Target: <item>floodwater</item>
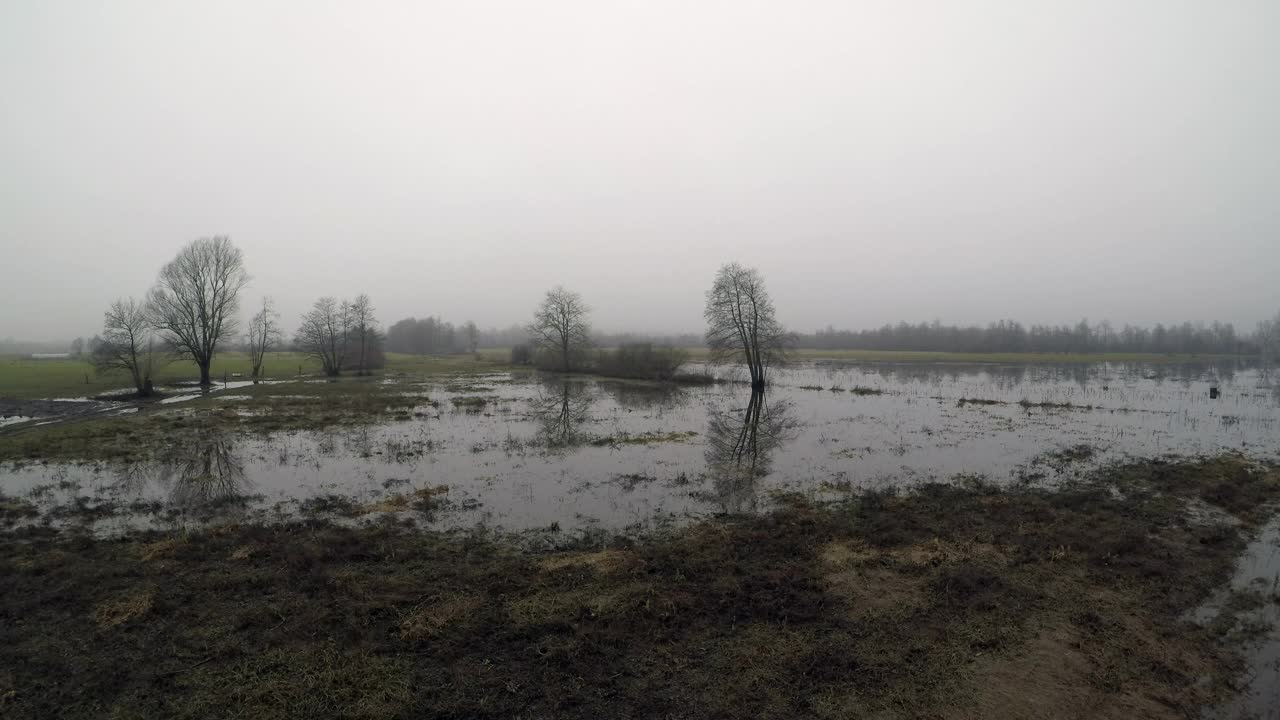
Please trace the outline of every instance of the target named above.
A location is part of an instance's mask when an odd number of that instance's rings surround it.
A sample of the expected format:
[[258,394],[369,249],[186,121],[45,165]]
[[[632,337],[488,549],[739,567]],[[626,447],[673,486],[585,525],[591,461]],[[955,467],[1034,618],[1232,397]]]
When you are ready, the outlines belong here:
[[1240,617],[1248,626],[1247,636],[1251,635],[1245,654],[1245,671],[1241,691],[1226,703],[1206,713],[1206,717],[1218,720],[1280,720],[1280,517],[1271,521],[1249,545],[1238,564],[1229,588],[1222,592],[1197,614],[1200,621],[1207,622],[1218,614],[1233,593],[1247,593],[1257,599]]
[[[983,478],[994,483],[1054,483],[1124,457],[1209,454],[1229,450],[1273,458],[1280,452],[1280,391],[1268,373],[1244,363],[1181,365],[865,365],[813,361],[778,371],[767,393],[756,396],[743,384],[668,387],[593,378],[568,379],[503,373],[403,384],[403,393],[416,407],[402,419],[373,425],[255,436],[195,431],[148,463],[0,465],[0,492],[28,499],[41,511],[31,522],[82,524],[103,535],[135,527],[173,527],[216,521],[285,518],[337,496],[365,507],[391,508],[429,527],[485,526],[510,531],[552,527],[564,530],[645,528],[709,514],[752,512],[769,507],[782,492],[826,500],[863,489]],[[431,513],[386,501],[435,488]],[[241,398],[227,393],[228,408]]]

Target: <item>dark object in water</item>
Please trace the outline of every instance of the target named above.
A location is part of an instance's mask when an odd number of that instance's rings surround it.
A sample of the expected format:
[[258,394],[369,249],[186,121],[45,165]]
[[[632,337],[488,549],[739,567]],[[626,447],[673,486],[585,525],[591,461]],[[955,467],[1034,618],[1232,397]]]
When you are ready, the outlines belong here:
[[1220,395],[1219,388],[1215,387],[1210,387],[1209,391],[1209,395],[1210,399],[1218,399]]

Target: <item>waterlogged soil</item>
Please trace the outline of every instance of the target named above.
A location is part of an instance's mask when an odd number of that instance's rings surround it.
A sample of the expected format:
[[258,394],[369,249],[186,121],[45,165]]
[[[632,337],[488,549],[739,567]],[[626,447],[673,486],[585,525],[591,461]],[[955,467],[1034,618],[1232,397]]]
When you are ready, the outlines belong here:
[[598,530],[572,538],[532,531],[513,538],[476,530],[448,533],[407,527],[391,515],[361,528],[324,521],[226,525],[190,532],[135,532],[112,540],[36,527],[18,531],[0,549],[0,716],[19,718],[317,718],[790,718],[1188,718],[1230,699],[1246,664],[1235,639],[1253,635],[1257,595],[1227,592],[1212,618],[1198,623],[1194,611],[1232,578],[1231,567],[1280,494],[1277,469],[1232,455],[1198,462],[1130,464],[1054,489],[929,483],[910,493],[877,490],[822,507],[793,496],[768,513],[701,520],[663,532],[617,535]]
[[552,527],[564,530],[653,528],[709,515],[759,512],[794,494],[815,501],[835,500],[866,489],[908,488],[931,482],[1055,485],[1126,459],[1238,452],[1259,459],[1280,453],[1280,392],[1265,371],[1239,363],[1146,366],[1109,364],[1049,366],[870,365],[817,361],[781,370],[764,396],[755,396],[725,368],[707,369],[728,383],[688,386],[509,373],[431,378],[402,377],[347,384],[297,382],[266,386],[242,385],[171,407],[153,404],[131,417],[27,432],[9,439],[12,460],[0,464],[0,484],[10,525],[76,524],[99,534],[220,522],[320,516],[357,523],[385,514],[439,528],[483,526],[510,531]]
[[1237,639],[1245,648],[1244,671],[1239,679],[1240,691],[1211,709],[1205,716],[1217,720],[1280,720],[1280,518],[1273,518],[1248,544],[1227,587],[1220,590],[1203,606],[1197,609],[1194,617],[1200,623],[1236,631]]

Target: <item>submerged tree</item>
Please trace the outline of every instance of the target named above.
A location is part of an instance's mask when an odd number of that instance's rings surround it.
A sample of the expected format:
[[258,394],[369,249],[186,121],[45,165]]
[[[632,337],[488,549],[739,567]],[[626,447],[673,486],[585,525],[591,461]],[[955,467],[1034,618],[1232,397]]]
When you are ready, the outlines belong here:
[[296,337],[296,343],[302,352],[319,360],[325,374],[332,377],[340,374],[346,362],[353,323],[352,305],[345,301],[339,302],[335,298],[327,296],[317,300],[310,311],[304,315]]
[[527,329],[536,347],[555,353],[563,370],[568,373],[572,370],[574,358],[582,353],[590,344],[590,328],[587,318],[590,310],[579,294],[558,286],[548,292],[536,311],[534,320]]
[[764,388],[768,368],[784,360],[786,351],[791,342],[790,336],[776,320],[773,304],[765,288],[763,279],[757,270],[730,262],[719,269],[712,287],[708,292],[704,316],[707,322],[706,340],[714,362],[741,362],[748,367],[753,388]]
[[225,337],[234,336],[239,294],[250,279],[244,268],[242,252],[224,236],[198,239],[183,247],[175,258],[161,270],[156,286],[150,291],[149,300],[153,325],[162,332],[165,341],[182,356],[191,358],[199,367],[201,385],[211,385],[209,369],[219,342]]
[[146,306],[132,298],[114,301],[104,314],[103,332],[91,353],[91,362],[99,373],[115,370],[123,370],[130,373],[138,397],[147,397],[153,393],[153,373],[156,368],[155,338]]
[[250,354],[252,369],[251,374],[255,380],[263,375],[263,367],[265,355],[279,345],[281,341],[281,332],[279,328],[279,313],[275,311],[273,300],[269,297],[263,297],[261,309],[250,319],[247,341]]

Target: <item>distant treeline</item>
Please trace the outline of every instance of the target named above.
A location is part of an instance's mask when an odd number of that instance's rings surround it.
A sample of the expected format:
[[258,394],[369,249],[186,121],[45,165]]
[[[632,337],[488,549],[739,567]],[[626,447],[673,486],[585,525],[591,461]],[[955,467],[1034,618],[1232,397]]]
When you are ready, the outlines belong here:
[[421,318],[405,318],[391,325],[386,332],[385,346],[388,351],[393,352],[425,355],[430,354],[435,355],[474,352],[479,345],[481,333],[475,324],[469,321],[458,326],[434,316]]
[[1259,342],[1251,335],[1238,333],[1231,323],[1156,325],[1152,327],[1140,327],[1126,324],[1118,330],[1107,321],[1091,325],[1086,319],[1074,325],[1024,325],[1014,320],[1004,320],[984,326],[965,326],[943,325],[938,322],[913,324],[904,322],[868,330],[838,330],[829,326],[812,334],[803,334],[797,337],[800,347],[823,349],[843,349],[977,353],[1007,352],[1076,353],[1114,352],[1199,354],[1203,353],[1250,354],[1259,352]]
[[[480,329],[471,321],[456,325],[435,315],[421,318],[405,318],[391,325],[386,331],[385,346],[389,352],[429,355],[441,355],[473,352],[478,348],[508,348],[529,342],[529,332],[526,326],[515,325],[505,328]],[[635,333],[592,333],[592,344],[596,347],[614,348],[639,343],[660,346],[691,347],[703,345],[703,336],[693,333],[662,335]]]
[[[981,353],[998,352],[1109,352],[1198,354],[1202,353],[1257,354],[1263,347],[1262,336],[1280,326],[1280,319],[1262,324],[1257,332],[1240,333],[1229,323],[1156,325],[1152,327],[1125,325],[1117,329],[1107,322],[1093,324],[1085,321],[1072,325],[1025,325],[1009,319],[982,326],[943,325],[938,322],[911,324],[905,322],[867,330],[837,330],[830,326],[812,333],[796,335],[799,348]],[[450,354],[472,352],[477,348],[509,348],[529,341],[528,330],[522,326],[480,329],[469,321],[458,325],[433,317],[403,319],[387,328],[384,347],[387,351],[414,354]],[[594,347],[614,348],[637,343],[650,343],[656,346],[697,347],[704,344],[704,337],[694,333],[663,335],[635,333],[592,334]],[[66,352],[69,346],[64,342],[33,342],[0,338],[0,353]],[[79,338],[69,347],[73,355],[92,347],[94,341]],[[228,349],[244,350],[245,343],[239,339],[227,342]]]

